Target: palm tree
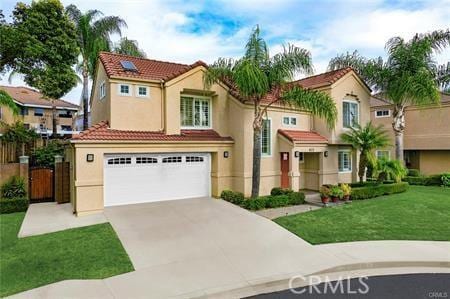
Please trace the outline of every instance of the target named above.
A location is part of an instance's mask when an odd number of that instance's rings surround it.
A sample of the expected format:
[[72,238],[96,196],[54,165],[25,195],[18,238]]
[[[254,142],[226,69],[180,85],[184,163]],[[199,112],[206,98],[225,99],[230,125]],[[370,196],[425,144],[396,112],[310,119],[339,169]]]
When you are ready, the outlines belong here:
[[395,134],[395,145],[396,159],[404,162],[403,145],[403,137],[405,126],[405,107],[409,105],[439,104],[439,86],[449,86],[450,76],[442,75],[432,56],[450,45],[450,30],[446,29],[424,34],[416,34],[411,40],[407,41],[400,37],[393,37],[385,44],[388,56],[385,61],[380,57],[376,59],[367,59],[361,56],[356,51],[351,55],[339,55],[331,60],[328,69],[333,70],[346,66],[350,66],[357,70],[364,80],[377,91],[382,93],[394,106],[392,126]]
[[384,147],[389,145],[389,138],[386,131],[384,130],[382,125],[376,127],[370,122],[363,127],[358,124],[354,124],[354,127],[350,128],[350,131],[345,133],[341,134],[341,140],[350,144],[356,149],[360,151],[360,157],[359,161],[358,174],[360,182],[362,182],[365,175],[367,166],[370,164],[372,164],[375,159],[373,155],[373,150],[377,148]]
[[146,58],[146,54],[143,50],[139,48],[138,42],[135,40],[131,40],[126,37],[122,38],[121,38],[117,45],[114,47],[113,52],[120,54],[123,54],[137,57]]
[[[286,84],[293,79],[296,73],[312,73],[311,55],[307,50],[290,45],[284,47],[283,52],[270,57],[266,42],[260,36],[260,31],[258,25],[252,33],[246,45],[244,56],[238,60],[219,58],[216,62],[209,66],[204,76],[205,88],[209,89],[211,85],[220,81],[228,83],[245,101],[253,102],[254,109],[253,132],[253,154],[252,187],[251,197],[255,198],[259,195],[261,154],[261,134],[263,121],[269,107],[275,103],[279,103],[310,111],[314,115],[324,118],[330,128],[334,127],[337,113],[336,107],[332,98],[324,93],[316,91],[305,90],[294,84]],[[277,100],[266,103],[261,100],[270,93],[275,93]]]
[[69,16],[74,23],[76,27],[78,38],[78,45],[80,49],[81,59],[78,69],[81,72],[83,80],[82,100],[83,114],[83,129],[88,129],[88,89],[89,77],[93,79],[98,55],[100,51],[109,51],[111,47],[110,35],[117,34],[121,35],[121,28],[127,26],[125,21],[119,17],[115,16],[100,17],[104,14],[98,10],[90,10],[83,14],[75,5],[69,5],[66,9]]
[[385,158],[381,158],[377,160],[377,161],[375,169],[375,173],[378,177],[378,181],[383,181],[389,178],[391,178],[396,182],[400,182],[402,178],[406,176],[408,171],[403,165],[403,163],[398,160],[389,160]]

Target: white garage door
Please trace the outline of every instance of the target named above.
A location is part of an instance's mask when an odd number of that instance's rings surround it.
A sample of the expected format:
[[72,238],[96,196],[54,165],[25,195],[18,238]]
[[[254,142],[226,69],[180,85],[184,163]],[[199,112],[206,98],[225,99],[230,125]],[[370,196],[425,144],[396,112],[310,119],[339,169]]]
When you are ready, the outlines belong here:
[[202,153],[174,153],[172,154],[132,154],[106,155],[104,163],[104,201],[106,206],[178,199],[209,196],[210,192],[210,154]]

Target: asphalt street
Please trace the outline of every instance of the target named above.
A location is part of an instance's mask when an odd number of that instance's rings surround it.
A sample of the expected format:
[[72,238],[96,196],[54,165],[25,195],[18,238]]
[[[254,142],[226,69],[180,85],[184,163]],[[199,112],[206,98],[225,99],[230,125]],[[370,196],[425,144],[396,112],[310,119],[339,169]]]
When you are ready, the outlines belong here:
[[266,294],[257,295],[249,298],[262,299],[319,298],[323,299],[330,298],[362,298],[366,299],[395,298],[407,299],[422,298],[443,299],[450,298],[450,274],[409,274],[405,275],[374,276],[360,279],[359,278],[317,284],[313,286],[306,287],[293,290],[287,290]]

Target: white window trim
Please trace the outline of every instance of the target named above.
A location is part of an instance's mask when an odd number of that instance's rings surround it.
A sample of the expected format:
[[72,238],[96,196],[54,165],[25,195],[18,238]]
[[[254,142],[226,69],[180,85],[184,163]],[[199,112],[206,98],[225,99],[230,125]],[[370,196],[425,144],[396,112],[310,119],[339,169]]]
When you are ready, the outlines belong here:
[[299,152],[299,163],[303,164],[305,161],[305,153],[303,152]]
[[[389,109],[383,109],[381,110],[375,110],[374,112],[375,118],[383,118],[390,117],[391,115],[391,110]],[[388,111],[388,115],[386,115],[378,116],[377,113],[379,111]]]
[[[344,130],[349,130],[353,127],[345,127],[344,124],[344,117],[343,104],[344,102],[351,103],[356,103],[358,108],[357,109],[358,113],[357,118],[357,123],[360,124],[360,113],[361,113],[360,109],[360,105],[359,101],[351,99],[344,99],[342,102],[342,126]],[[353,128],[355,128],[354,126]]]
[[[194,95],[182,94],[180,97],[180,107],[181,105],[181,97],[191,97],[195,99],[204,99],[208,101],[209,103],[209,116],[208,114],[209,122],[209,126],[180,126],[181,129],[197,130],[212,129],[213,127],[212,120],[213,122],[212,112],[213,108],[212,107],[212,102],[211,97],[205,96],[198,96]],[[180,114],[180,124],[181,122],[181,112]]]
[[[103,81],[100,83],[99,94],[99,99],[101,100],[105,98],[106,96],[106,83],[107,82]],[[103,94],[102,91],[102,86],[103,88]]]
[[[282,126],[287,127],[297,127],[298,123],[298,117],[296,116],[289,115],[286,115],[282,116],[282,121],[281,119],[282,125]],[[284,121],[285,118],[288,118],[289,120],[289,124],[285,124]],[[293,119],[296,119],[296,123],[295,125],[291,124],[291,120]]]
[[[353,169],[353,165],[352,152],[351,150],[338,150],[338,166],[337,164],[338,169],[338,173],[352,173]],[[350,169],[348,170],[339,170],[339,153],[341,152],[350,154],[349,155],[349,161]]]
[[270,154],[263,153],[262,150],[262,129],[261,132],[261,157],[268,158],[272,157],[273,151],[272,129],[272,118],[266,118],[262,120],[268,120],[269,122],[269,133],[270,147],[269,145]]
[[388,153],[387,157],[389,161],[391,159],[390,155],[391,157],[391,152],[388,150],[376,150],[376,155],[375,155],[378,160],[378,153],[381,152],[386,152]]
[[[128,96],[128,97],[132,96],[132,85],[130,84],[119,83],[118,86],[118,94],[121,96]],[[129,93],[122,93],[121,90],[121,86],[128,86],[129,88]]]
[[[143,98],[150,98],[150,88],[147,86],[141,85],[137,85],[136,88],[136,97]],[[146,95],[140,95],[139,92],[139,88],[145,88],[146,90]]]

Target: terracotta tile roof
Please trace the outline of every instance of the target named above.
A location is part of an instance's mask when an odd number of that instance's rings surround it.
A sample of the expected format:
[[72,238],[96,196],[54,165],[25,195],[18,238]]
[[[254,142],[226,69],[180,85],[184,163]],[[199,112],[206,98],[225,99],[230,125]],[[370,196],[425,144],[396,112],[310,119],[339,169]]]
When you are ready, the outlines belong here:
[[278,133],[283,136],[289,140],[293,142],[308,143],[327,143],[328,141],[326,138],[315,132],[311,131],[289,130],[278,129]]
[[[200,65],[207,67],[206,62],[198,61],[190,65],[140,58],[132,56],[107,52],[100,52],[99,58],[105,69],[108,77],[114,76],[151,80],[162,80],[166,81],[174,78]],[[123,68],[120,62],[122,61],[130,61],[136,66],[137,70],[135,71],[128,71]]]
[[103,121],[74,136],[72,140],[85,140],[108,141],[158,141],[162,142],[166,141],[170,142],[179,141],[233,141],[232,137],[223,137],[213,130],[181,130],[181,134],[175,135],[167,135],[163,132],[151,131],[142,131],[122,130],[110,129],[107,121]]
[[[36,105],[43,106],[51,108],[52,106],[50,101],[43,98],[42,94],[35,90],[27,87],[0,86],[0,89],[4,90],[13,98],[18,102],[24,105]],[[76,109],[78,109],[78,106],[69,102],[59,99],[55,101],[57,107]]]

